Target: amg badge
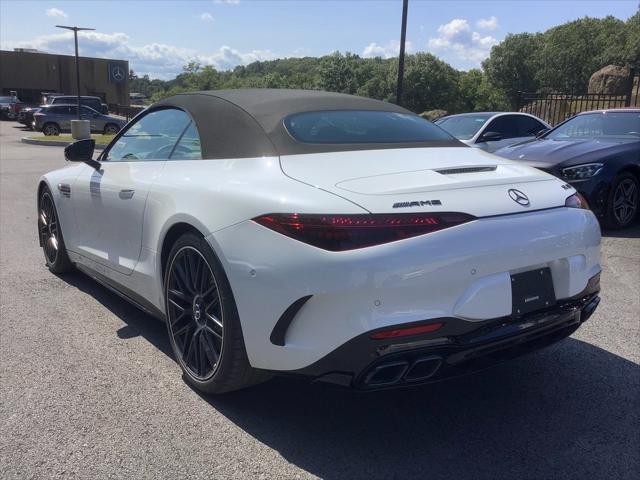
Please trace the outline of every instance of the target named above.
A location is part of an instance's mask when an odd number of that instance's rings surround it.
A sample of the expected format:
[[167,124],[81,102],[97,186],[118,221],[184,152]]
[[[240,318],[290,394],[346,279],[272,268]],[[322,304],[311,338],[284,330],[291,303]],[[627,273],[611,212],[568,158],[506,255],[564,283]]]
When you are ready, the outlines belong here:
[[442,206],[442,202],[439,200],[423,200],[425,201],[420,201],[400,202],[394,203],[392,208],[420,207],[423,206]]

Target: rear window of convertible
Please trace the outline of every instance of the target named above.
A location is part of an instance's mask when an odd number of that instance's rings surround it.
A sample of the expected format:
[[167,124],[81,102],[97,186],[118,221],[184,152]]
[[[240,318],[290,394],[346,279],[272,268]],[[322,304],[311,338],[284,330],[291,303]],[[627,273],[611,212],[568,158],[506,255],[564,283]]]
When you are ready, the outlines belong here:
[[317,111],[292,114],[284,119],[284,124],[289,133],[299,142],[321,144],[400,143],[428,142],[433,141],[451,141],[453,137],[430,122],[415,115],[383,111],[337,110],[333,111]]

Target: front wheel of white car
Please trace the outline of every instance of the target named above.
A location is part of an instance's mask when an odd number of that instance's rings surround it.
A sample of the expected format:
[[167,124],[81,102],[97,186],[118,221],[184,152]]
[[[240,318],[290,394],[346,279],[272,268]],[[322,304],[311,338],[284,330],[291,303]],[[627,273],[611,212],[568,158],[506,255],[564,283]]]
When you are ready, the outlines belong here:
[[222,266],[205,240],[194,233],[187,233],[180,237],[173,246],[168,257],[164,283],[167,327],[173,352],[188,382],[203,392],[217,394],[244,388],[269,378],[249,365],[238,315],[232,292]]
[[41,192],[38,202],[38,228],[40,240],[47,266],[52,273],[64,273],[73,269],[73,267],[67,253],[56,209],[51,192],[48,187],[44,187]]

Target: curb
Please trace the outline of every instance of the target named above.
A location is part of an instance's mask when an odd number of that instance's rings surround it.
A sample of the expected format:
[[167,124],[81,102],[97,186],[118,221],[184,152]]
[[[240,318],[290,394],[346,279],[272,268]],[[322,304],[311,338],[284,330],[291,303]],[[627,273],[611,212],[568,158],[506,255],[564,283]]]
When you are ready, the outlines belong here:
[[[34,140],[28,137],[22,137],[20,142],[27,144],[45,146],[52,146],[65,147],[71,143],[62,141],[48,140],[41,141],[39,140]],[[96,150],[102,150],[108,145],[100,144],[96,144],[95,147]]]

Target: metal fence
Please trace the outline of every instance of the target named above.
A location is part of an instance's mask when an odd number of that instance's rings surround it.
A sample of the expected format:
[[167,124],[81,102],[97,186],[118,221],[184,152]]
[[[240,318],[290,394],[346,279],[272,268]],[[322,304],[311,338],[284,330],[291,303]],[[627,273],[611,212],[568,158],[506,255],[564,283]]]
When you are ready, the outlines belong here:
[[541,93],[522,93],[520,96],[520,106],[519,111],[532,114],[544,120],[551,125],[555,125],[576,114],[581,112],[593,110],[616,108],[621,108],[626,106],[630,106],[627,95],[603,94],[567,94],[551,93],[547,94]]
[[553,93],[539,93],[521,92],[519,97],[519,111],[529,113],[545,120],[551,125],[555,125],[578,113],[593,110],[629,107],[640,107],[640,74],[632,70],[629,80],[629,87],[627,93],[623,94]]

